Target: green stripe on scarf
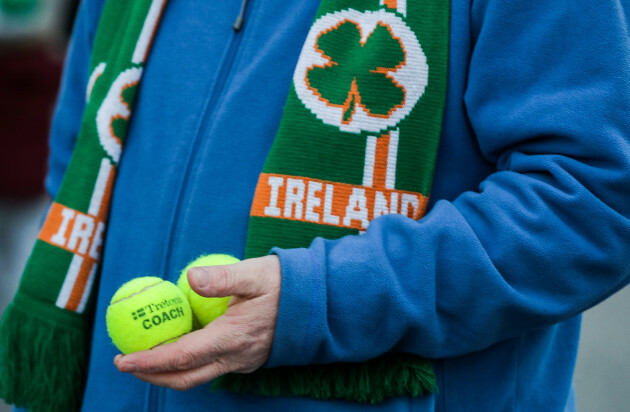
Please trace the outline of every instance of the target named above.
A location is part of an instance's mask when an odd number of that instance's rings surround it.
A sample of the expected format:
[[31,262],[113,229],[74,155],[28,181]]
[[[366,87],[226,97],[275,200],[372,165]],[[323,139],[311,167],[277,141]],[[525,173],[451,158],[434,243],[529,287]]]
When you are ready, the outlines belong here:
[[[315,237],[334,239],[364,231],[372,219],[386,213],[399,213],[418,220],[424,215],[432,183],[445,103],[450,3],[439,0],[405,1],[363,1],[323,0],[300,56],[279,129],[259,180],[250,218],[245,258],[266,255],[273,246],[285,248],[307,247]],[[213,387],[260,394],[309,396],[319,399],[338,399],[374,403],[399,395],[418,396],[435,389],[435,379],[430,362],[416,355],[390,353],[367,362],[264,369],[245,375],[228,375],[214,382]]]
[[[299,58],[280,127],[257,187],[251,215],[245,257],[266,255],[272,247],[305,247],[317,236],[333,239],[364,231],[373,217],[396,212],[418,220],[424,215],[432,181],[445,103],[450,3],[439,0],[323,0]],[[93,294],[111,192],[144,62],[166,0],[108,0],[100,21],[93,50],[87,94],[88,99],[72,160],[27,264],[20,286],[0,325],[0,398],[33,411],[75,411],[80,407],[85,376]],[[216,381],[214,385],[232,390],[271,395],[300,396],[374,403],[399,395],[417,396],[435,389],[435,379],[430,362],[415,355],[390,353],[367,362],[266,369],[247,375],[230,374]]]

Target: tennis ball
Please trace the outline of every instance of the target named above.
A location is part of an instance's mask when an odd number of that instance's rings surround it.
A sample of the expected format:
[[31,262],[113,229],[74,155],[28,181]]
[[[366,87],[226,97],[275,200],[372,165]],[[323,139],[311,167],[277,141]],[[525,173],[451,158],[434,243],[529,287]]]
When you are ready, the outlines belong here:
[[193,291],[189,285],[187,276],[188,270],[194,267],[222,265],[237,263],[240,260],[230,255],[222,254],[212,254],[201,256],[190,263],[182,270],[177,284],[182,291],[187,295],[193,312],[194,318],[195,326],[201,328],[208,324],[226,312],[230,297],[209,298],[201,296]]
[[112,297],[106,313],[106,322],[108,333],[114,344],[123,354],[149,349],[162,344],[174,341],[192,330],[192,311],[184,293],[174,284],[157,277],[148,276],[136,278],[122,285]]

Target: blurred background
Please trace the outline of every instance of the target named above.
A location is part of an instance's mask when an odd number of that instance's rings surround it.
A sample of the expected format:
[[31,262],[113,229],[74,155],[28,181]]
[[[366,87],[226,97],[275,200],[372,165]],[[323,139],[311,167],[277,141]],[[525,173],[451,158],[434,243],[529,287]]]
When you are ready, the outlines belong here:
[[[58,88],[65,51],[78,0],[0,0],[0,316],[8,304],[17,288],[19,278],[36,237],[38,227],[49,201],[44,192],[43,179],[46,172],[46,161],[48,150],[47,137]],[[0,398],[0,412],[7,412],[11,410]]]
[[[21,273],[37,236],[38,228],[49,201],[44,191],[43,182],[46,171],[47,139],[66,47],[78,0],[0,0],[0,317],[16,291]],[[581,345],[575,379],[578,409],[582,411],[630,412],[630,296],[630,288],[627,288],[584,314]],[[8,412],[12,409],[0,400],[0,412]]]

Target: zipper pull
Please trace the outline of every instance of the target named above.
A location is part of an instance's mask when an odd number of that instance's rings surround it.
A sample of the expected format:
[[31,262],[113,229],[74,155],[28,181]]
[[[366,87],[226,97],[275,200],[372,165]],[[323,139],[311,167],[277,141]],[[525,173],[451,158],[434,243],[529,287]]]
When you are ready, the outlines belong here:
[[243,0],[241,6],[240,12],[233,24],[233,30],[236,32],[240,31],[244,23],[244,15],[248,0]]

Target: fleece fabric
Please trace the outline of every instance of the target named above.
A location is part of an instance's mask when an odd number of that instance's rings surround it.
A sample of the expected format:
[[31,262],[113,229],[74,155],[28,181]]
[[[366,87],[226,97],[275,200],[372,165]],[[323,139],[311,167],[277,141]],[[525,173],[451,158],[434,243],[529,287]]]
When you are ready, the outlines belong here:
[[[364,234],[333,240],[316,239],[307,249],[275,249],[282,262],[282,287],[278,325],[268,366],[366,360],[389,351],[410,352],[433,359],[440,389],[429,397],[397,398],[370,409],[378,411],[571,411],[575,408],[571,385],[579,336],[580,314],[630,282],[630,140],[630,47],[626,21],[627,7],[619,0],[528,1],[516,0],[452,0],[447,101],[433,187],[427,215],[420,221],[392,214],[375,218]],[[203,410],[362,411],[364,405],[297,398],[242,396],[225,392],[209,393],[205,385],[184,393],[155,387],[118,372],[111,361],[117,352],[106,335],[104,315],[108,300],[121,283],[136,276],[153,275],[174,281],[188,261],[202,253],[217,252],[243,257],[248,218],[257,180],[279,123],[299,53],[320,1],[250,0],[241,31],[231,29],[242,3],[173,0],[168,4],[146,68],[113,196],[98,297],[89,372],[83,410],[93,412]],[[56,194],[74,145],[85,100],[91,44],[103,0],[84,0],[77,19],[52,130],[48,191]]]

